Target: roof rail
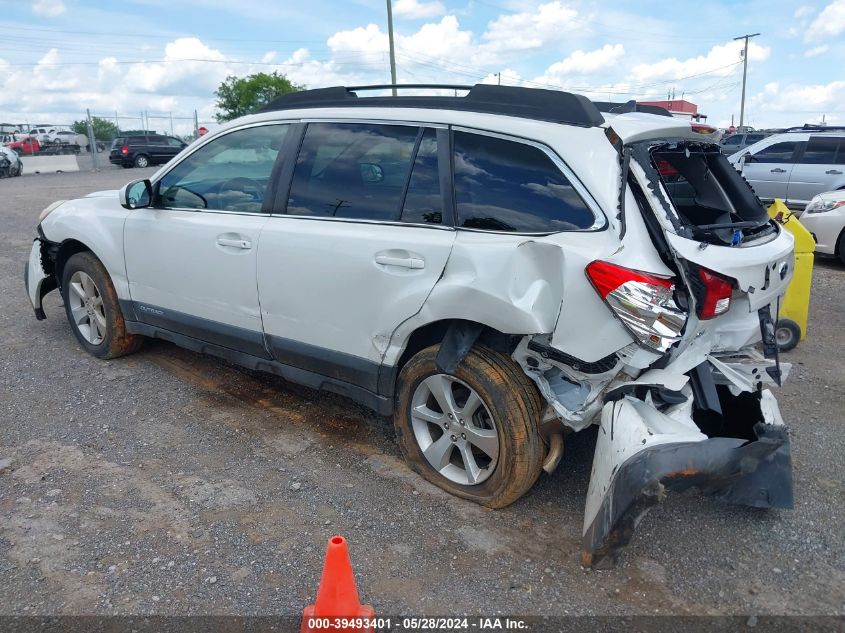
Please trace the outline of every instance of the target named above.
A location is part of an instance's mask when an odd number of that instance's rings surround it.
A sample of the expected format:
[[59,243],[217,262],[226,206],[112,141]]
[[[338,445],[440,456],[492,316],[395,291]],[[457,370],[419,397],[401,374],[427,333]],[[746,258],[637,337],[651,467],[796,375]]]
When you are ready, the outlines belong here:
[[845,126],[834,126],[811,124],[805,124],[802,126],[797,126],[786,128],[783,132],[808,131],[840,131],[845,130]]
[[663,116],[672,117],[672,114],[665,108],[653,105],[639,104],[633,99],[626,102],[612,102],[592,101],[601,112],[618,114],[619,113],[640,112]]
[[[486,84],[464,85],[432,84],[382,84],[378,85],[346,87],[342,86],[329,87],[290,93],[279,97],[260,110],[264,112],[304,108],[329,107],[374,107],[443,109],[505,115],[589,127],[601,125],[605,120],[594,104],[584,96],[562,91]],[[373,96],[360,98],[356,92],[395,89],[440,89],[468,91],[465,96],[422,95],[400,96]]]

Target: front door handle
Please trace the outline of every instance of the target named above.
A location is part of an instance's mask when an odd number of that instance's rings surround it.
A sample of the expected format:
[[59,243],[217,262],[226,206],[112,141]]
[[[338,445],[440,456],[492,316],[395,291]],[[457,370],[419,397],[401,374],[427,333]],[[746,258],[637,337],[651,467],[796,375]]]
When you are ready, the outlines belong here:
[[843,172],[839,170],[833,169],[829,170],[828,169],[825,173],[829,175],[841,175]]
[[250,241],[245,239],[236,239],[219,237],[217,240],[217,244],[221,246],[236,248],[247,250],[251,249],[252,245]]
[[785,173],[786,171],[785,169],[779,168],[775,168],[770,170],[771,173]]
[[402,267],[410,269],[424,269],[424,260],[420,258],[408,256],[409,257],[400,257],[385,255],[377,255],[375,258],[375,262],[382,265]]

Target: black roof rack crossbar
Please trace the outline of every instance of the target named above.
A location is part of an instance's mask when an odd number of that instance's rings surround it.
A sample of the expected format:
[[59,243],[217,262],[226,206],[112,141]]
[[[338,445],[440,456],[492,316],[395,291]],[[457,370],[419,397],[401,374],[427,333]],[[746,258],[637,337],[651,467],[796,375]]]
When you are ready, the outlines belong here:
[[[388,84],[384,85],[351,87],[337,86],[291,93],[279,97],[260,110],[264,112],[304,108],[333,107],[378,107],[401,108],[442,109],[504,115],[589,127],[600,126],[605,120],[593,103],[584,96],[562,91],[553,90],[484,84],[464,86],[433,84]],[[356,91],[394,89],[443,89],[468,91],[465,96],[424,95],[358,97]]]
[[840,131],[845,130],[845,126],[833,126],[813,124],[805,124],[802,126],[796,126],[787,128],[783,130],[784,132],[801,131]]
[[421,83],[417,84],[379,84],[373,85],[351,86],[345,88],[349,92],[365,91],[400,89],[442,89],[467,91],[473,89],[472,85],[435,84],[428,84]]

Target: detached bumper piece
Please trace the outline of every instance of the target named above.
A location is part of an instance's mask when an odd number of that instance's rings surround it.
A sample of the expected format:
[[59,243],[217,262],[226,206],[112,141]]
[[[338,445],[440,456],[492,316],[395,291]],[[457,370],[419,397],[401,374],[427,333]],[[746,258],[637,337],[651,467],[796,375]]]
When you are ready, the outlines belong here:
[[694,487],[727,503],[757,507],[791,508],[793,504],[793,488],[789,437],[785,426],[757,422],[753,428],[757,440],[722,437],[690,442],[657,444],[634,454],[617,469],[591,523],[585,527],[583,538],[582,565],[592,567],[608,556],[615,560],[619,549],[628,543],[639,520],[647,510],[661,500],[666,490],[683,491]]

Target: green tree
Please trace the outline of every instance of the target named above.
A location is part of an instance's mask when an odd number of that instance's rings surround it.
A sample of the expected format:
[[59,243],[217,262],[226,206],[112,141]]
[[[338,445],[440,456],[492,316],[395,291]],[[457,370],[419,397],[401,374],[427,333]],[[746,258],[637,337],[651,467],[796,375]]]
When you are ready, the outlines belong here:
[[[92,119],[92,125],[95,139],[105,141],[110,141],[120,133],[119,128],[112,121],[94,116]],[[78,134],[82,134],[87,136],[87,121],[81,120],[74,122],[71,126],[72,131]]]
[[215,92],[217,97],[216,106],[218,110],[216,114],[217,121],[222,123],[245,115],[253,113],[277,97],[304,89],[304,87],[293,83],[283,75],[274,71],[273,73],[258,73],[243,77],[228,76]]

